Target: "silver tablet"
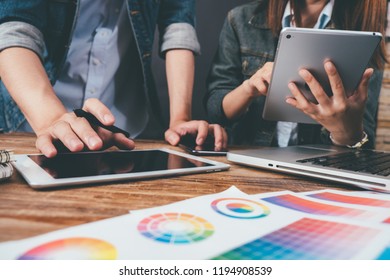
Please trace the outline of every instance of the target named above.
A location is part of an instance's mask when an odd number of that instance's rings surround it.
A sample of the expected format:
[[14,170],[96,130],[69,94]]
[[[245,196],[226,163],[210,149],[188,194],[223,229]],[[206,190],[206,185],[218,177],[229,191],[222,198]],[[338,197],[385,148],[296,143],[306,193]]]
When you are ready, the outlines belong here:
[[214,161],[167,149],[155,149],[151,150],[115,151],[84,152],[80,153],[64,153],[50,159],[40,154],[30,155],[15,155],[15,162],[13,163],[15,167],[25,179],[31,187],[38,189],[72,185],[80,185],[90,183],[101,183],[122,180],[132,180],[145,179],[196,173],[220,171],[229,169],[229,165]]
[[335,65],[344,83],[343,84],[347,94],[352,94],[358,85],[363,73],[367,67],[374,52],[382,38],[381,33],[375,32],[349,31],[326,29],[284,28],[280,35],[274,63],[274,67],[263,113],[263,118],[268,120],[279,121],[285,121],[303,123],[315,123],[315,121],[297,109],[285,103],[286,97],[293,96],[288,88],[288,82],[295,82],[306,98],[312,102],[317,103],[308,86],[298,74],[300,69],[305,68],[309,70],[317,79],[321,84],[328,95],[332,95],[328,78],[324,69],[324,61],[331,60]]

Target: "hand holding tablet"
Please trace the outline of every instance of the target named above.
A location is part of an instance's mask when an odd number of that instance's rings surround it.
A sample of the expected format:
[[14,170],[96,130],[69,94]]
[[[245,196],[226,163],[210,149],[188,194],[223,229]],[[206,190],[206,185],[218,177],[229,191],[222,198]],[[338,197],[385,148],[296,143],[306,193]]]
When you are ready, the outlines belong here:
[[333,95],[332,87],[325,69],[324,65],[326,61],[331,61],[336,68],[341,79],[346,97],[351,96],[356,89],[366,69],[375,50],[382,38],[381,34],[377,32],[349,31],[326,29],[286,28],[281,32],[272,73],[272,77],[268,91],[265,106],[263,113],[263,118],[268,120],[296,122],[301,123],[318,123],[306,114],[286,103],[286,98],[292,97],[289,84],[293,82],[306,99],[316,105],[318,102],[312,93],[309,85],[301,76],[302,69],[308,70],[322,88],[323,91],[329,96]]

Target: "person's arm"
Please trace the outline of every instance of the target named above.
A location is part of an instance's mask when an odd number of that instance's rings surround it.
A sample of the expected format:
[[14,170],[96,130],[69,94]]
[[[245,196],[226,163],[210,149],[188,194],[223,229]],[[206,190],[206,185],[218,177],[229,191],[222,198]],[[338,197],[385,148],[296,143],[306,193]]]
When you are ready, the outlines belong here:
[[48,127],[55,119],[57,119],[66,112],[65,108],[55,94],[41,62],[38,56],[31,50],[24,48],[12,47],[14,48],[8,48],[0,52],[0,75],[6,87],[32,127],[34,131],[38,134]]
[[205,121],[192,121],[192,95],[194,80],[194,53],[199,53],[199,45],[194,27],[194,21],[195,2],[192,0],[172,0],[165,1],[161,8],[159,26],[162,37],[161,52],[165,54],[167,78],[170,103],[170,123],[169,128],[165,133],[165,139],[172,145],[177,145],[183,135],[188,134],[197,135],[196,141],[198,145],[202,145],[208,134],[214,134],[216,150],[226,148],[227,142],[227,134],[221,126],[209,124]]
[[171,50],[166,53],[166,67],[170,106],[170,121],[169,128],[165,133],[165,137],[168,142],[173,145],[177,145],[182,137],[187,134],[197,135],[196,143],[201,146],[206,139],[208,134],[213,134],[215,138],[215,149],[218,150],[226,148],[227,142],[227,134],[221,126],[214,124],[209,124],[205,121],[199,120],[191,120],[192,99],[192,95],[194,80],[194,56],[192,51],[181,49],[174,49],[176,50]]
[[174,126],[180,123],[190,121],[191,119],[192,95],[194,80],[194,69],[195,65],[193,51],[182,49],[176,49],[166,52],[166,70],[169,96],[170,114],[170,127]]
[[[104,147],[105,143],[115,143],[124,148],[134,148],[134,143],[122,134],[112,135],[106,131],[95,131],[84,118],[77,118],[74,113],[68,113],[54,92],[41,62],[36,53],[26,48],[12,47],[0,51],[0,76],[4,84],[32,127],[37,136],[36,147],[44,154],[49,157],[56,156],[57,150],[54,144],[56,141],[60,141],[71,151],[81,151],[85,146],[92,150],[96,150]],[[95,100],[91,100],[85,104],[84,109],[94,114],[103,123],[111,126],[114,122],[114,118],[110,111],[99,101]]]

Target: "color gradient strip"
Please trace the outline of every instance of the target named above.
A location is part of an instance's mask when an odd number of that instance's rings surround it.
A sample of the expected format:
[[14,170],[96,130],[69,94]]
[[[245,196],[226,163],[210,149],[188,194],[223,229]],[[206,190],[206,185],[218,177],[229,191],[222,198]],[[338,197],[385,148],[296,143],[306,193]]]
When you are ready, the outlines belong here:
[[386,200],[370,198],[358,197],[351,195],[343,194],[339,194],[328,192],[321,192],[323,193],[310,194],[306,196],[317,198],[330,201],[346,203],[360,205],[372,206],[390,208],[390,200]]
[[335,216],[352,217],[363,217],[368,218],[373,216],[375,214],[368,211],[357,209],[332,205],[324,203],[313,201],[289,194],[284,194],[286,195],[282,195],[266,198],[262,198],[262,200],[287,208],[302,212],[319,215]]
[[328,221],[324,221],[308,218],[304,218],[287,226],[246,244],[213,258],[219,260],[313,260],[317,259],[328,260],[339,260],[352,259],[356,254],[360,252],[362,245],[369,246],[371,240],[380,233],[380,230],[373,229],[360,226]]

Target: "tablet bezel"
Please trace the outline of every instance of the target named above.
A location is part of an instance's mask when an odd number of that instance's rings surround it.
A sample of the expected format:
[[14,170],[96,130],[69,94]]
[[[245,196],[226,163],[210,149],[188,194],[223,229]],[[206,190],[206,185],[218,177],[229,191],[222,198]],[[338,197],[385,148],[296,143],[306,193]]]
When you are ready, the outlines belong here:
[[[77,177],[57,179],[51,176],[45,171],[28,156],[38,155],[40,154],[25,154],[15,155],[13,165],[19,172],[30,186],[35,189],[46,189],[54,187],[69,186],[97,183],[105,183],[117,181],[127,180],[148,179],[198,173],[223,171],[229,169],[230,165],[223,163],[183,153],[165,148],[155,149],[133,150],[137,152],[148,151],[160,151],[172,154],[210,164],[210,166],[205,166],[184,168],[142,172],[117,174],[102,175],[83,177]],[[118,151],[104,151],[108,153]],[[134,152],[132,151],[120,151],[123,152]]]
[[375,50],[383,37],[381,33],[377,32],[356,31],[327,29],[289,28],[284,28],[280,34],[278,45],[276,52],[272,74],[263,112],[263,118],[267,120],[276,121],[282,121],[302,123],[317,123],[314,120],[299,110],[286,103],[286,98],[292,95],[288,87],[288,82],[295,82],[299,88],[307,98],[313,102],[316,101],[304,81],[298,74],[300,68],[305,68],[312,72],[315,77],[323,83],[325,91],[330,91],[329,81],[324,68],[324,61],[329,59],[333,61],[342,76],[347,95],[352,94],[358,85],[363,73],[368,66],[371,58]]

